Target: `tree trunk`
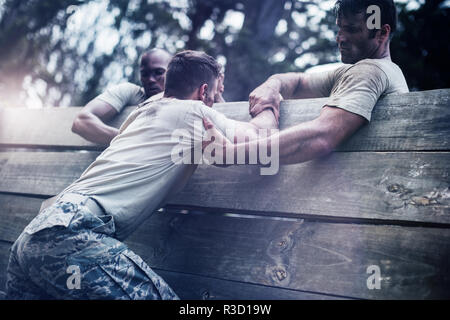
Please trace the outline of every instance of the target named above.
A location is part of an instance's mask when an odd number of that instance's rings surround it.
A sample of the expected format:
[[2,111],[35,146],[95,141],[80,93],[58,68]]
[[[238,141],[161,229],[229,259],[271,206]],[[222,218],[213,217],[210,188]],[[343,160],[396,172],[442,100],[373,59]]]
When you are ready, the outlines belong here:
[[249,94],[255,87],[259,85],[261,80],[271,75],[267,73],[267,64],[270,53],[267,49],[274,38],[274,32],[277,25],[282,16],[286,0],[275,1],[271,0],[248,0],[244,2],[245,8],[244,10],[245,18],[243,26],[238,37],[230,47],[227,59],[227,65],[225,77],[225,99],[228,101],[238,101],[247,100]]

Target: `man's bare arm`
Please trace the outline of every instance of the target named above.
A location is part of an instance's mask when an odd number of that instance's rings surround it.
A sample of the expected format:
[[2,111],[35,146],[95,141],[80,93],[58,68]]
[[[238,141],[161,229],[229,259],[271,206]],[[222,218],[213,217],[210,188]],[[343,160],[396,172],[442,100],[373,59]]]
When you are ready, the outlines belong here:
[[251,92],[249,97],[250,111],[251,116],[255,116],[265,109],[274,106],[278,111],[281,99],[280,95],[285,99],[300,99],[317,97],[308,84],[307,78],[303,73],[286,73],[282,74],[275,74],[270,77],[262,84]]
[[[271,110],[265,110],[248,122],[235,121],[234,128],[234,140],[232,143],[215,128],[209,119],[203,118],[203,124],[208,134],[202,143],[202,148],[204,151],[206,147],[211,144],[211,140],[214,140],[214,150],[220,150],[223,145],[223,151],[226,151],[225,145],[225,141],[229,142],[231,148],[240,142],[257,140],[260,134],[259,130],[266,130],[264,137],[269,136],[273,133],[272,129],[278,129],[278,122],[274,114]],[[223,160],[221,164],[213,163],[213,165],[221,167],[226,167],[232,164],[226,164],[226,152],[223,152]],[[212,130],[208,130],[210,127]]]
[[222,136],[218,131],[214,129],[212,124],[208,121],[204,122],[206,128],[213,131],[212,134],[216,136],[214,142],[218,147],[223,145],[223,151],[226,155],[227,149],[234,148],[234,154],[245,154],[247,158],[251,149],[267,147],[269,151],[272,148],[279,148],[280,164],[291,164],[305,162],[328,154],[365,124],[366,120],[360,116],[338,108],[325,106],[322,110],[320,116],[314,120],[302,123],[277,133],[268,138],[255,140],[243,143],[234,144]]
[[114,107],[103,101],[98,99],[94,99],[89,102],[80,112],[75,119],[72,126],[72,131],[78,134],[87,140],[91,141],[98,144],[108,145],[111,141],[118,133],[119,130],[104,123],[115,117],[118,113]]
[[259,130],[267,129],[267,137],[271,133],[270,129],[278,129],[278,122],[274,114],[271,110],[266,109],[251,120],[247,122],[236,121],[235,128],[235,133],[234,142],[243,141],[248,137],[250,142],[252,140],[258,139],[259,135]]
[[331,152],[339,145],[352,135],[368,121],[362,117],[339,108],[325,106],[322,110],[320,116],[314,120],[296,125],[280,132],[278,137],[280,160],[280,164],[290,164],[301,163],[307,161],[326,155]]

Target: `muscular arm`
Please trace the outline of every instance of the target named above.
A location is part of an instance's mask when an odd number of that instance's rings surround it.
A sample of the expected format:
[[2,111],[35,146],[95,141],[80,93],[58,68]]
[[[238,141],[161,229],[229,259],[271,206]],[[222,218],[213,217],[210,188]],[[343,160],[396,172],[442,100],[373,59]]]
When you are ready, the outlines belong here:
[[250,109],[250,115],[255,116],[268,107],[274,106],[278,110],[281,99],[280,94],[285,99],[293,99],[312,98],[317,96],[315,94],[311,89],[303,73],[286,73],[282,74],[276,74],[271,76],[262,84],[251,92],[249,97]]
[[[320,116],[314,120],[302,123],[277,133],[268,138],[255,140],[245,143],[233,144],[222,137],[220,137],[213,142],[217,144],[223,144],[224,154],[228,148],[234,148],[234,154],[244,154],[248,157],[250,150],[267,146],[269,150],[277,147],[279,151],[280,164],[291,164],[305,162],[325,155],[329,153],[366,123],[366,120],[360,116],[338,108],[325,106],[322,110]],[[209,129],[213,129],[211,124],[206,121],[205,126]],[[214,131],[214,135],[220,135],[219,131]]]
[[331,152],[340,144],[348,138],[367,122],[363,117],[338,108],[325,106],[322,110],[320,116],[314,120],[296,125],[279,133],[278,140],[278,144],[281,164],[289,164],[300,163],[314,159],[325,155]]
[[[230,149],[242,142],[256,141],[261,133],[258,131],[266,129],[265,137],[272,135],[271,129],[278,129],[278,124],[276,118],[271,110],[264,110],[249,122],[234,121],[234,139],[233,144],[226,139],[212,124],[209,119],[205,118],[203,120],[205,128],[208,131],[202,142],[202,147],[203,151],[212,156],[213,153],[208,153],[213,150],[216,152],[225,151],[222,153],[223,159],[221,163],[216,163],[212,160],[211,164],[221,167],[225,167],[232,164],[227,162],[226,155],[226,148],[221,149],[222,145],[222,141],[228,141],[230,144]],[[207,152],[207,147],[211,144],[212,136],[214,141]],[[213,130],[208,130],[210,125]],[[236,157],[234,161],[236,163]],[[233,159],[231,159],[232,163]]]
[[103,101],[98,99],[94,99],[89,102],[79,113],[75,119],[72,126],[72,132],[78,134],[87,140],[91,141],[98,144],[108,145],[111,141],[118,133],[118,129],[104,124],[118,114],[115,108]]
[[244,141],[247,136],[249,141],[254,140],[258,138],[258,131],[262,129],[268,129],[267,135],[270,135],[270,129],[278,129],[278,125],[274,115],[271,110],[265,110],[260,113],[254,118],[248,122],[244,122],[236,121],[235,130],[235,142],[240,141]]

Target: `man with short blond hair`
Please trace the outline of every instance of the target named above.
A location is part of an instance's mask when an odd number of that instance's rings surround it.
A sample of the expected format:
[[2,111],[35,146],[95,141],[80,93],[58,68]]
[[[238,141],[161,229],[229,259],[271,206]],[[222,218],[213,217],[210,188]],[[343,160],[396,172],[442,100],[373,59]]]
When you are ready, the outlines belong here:
[[[270,110],[262,112],[250,122],[235,121],[212,109],[217,90],[221,66],[211,57],[202,52],[194,51],[183,51],[174,56],[168,66],[164,96],[158,99],[147,101],[131,113],[108,148],[86,169],[80,177],[58,195],[54,203],[39,213],[24,230],[12,247],[7,271],[6,294],[8,299],[176,299],[177,295],[141,258],[130,250],[122,241],[132,233],[173,195],[183,187],[196,169],[198,164],[183,160],[192,153],[186,151],[181,158],[173,160],[173,150],[181,143],[172,136],[177,129],[184,133],[183,148],[191,150],[196,148],[201,150],[202,136],[192,142],[191,137],[196,137],[195,131],[202,128],[201,122],[204,117],[211,119],[222,133],[227,133],[231,141],[235,131],[255,131],[259,128],[271,128],[276,126],[276,118]],[[71,282],[74,276],[78,281]]]

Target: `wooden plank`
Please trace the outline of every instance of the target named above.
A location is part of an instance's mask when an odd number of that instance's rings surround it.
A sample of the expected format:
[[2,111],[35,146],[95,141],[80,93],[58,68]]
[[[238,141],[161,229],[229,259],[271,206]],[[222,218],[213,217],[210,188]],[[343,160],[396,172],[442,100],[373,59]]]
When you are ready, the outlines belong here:
[[326,158],[302,164],[282,167],[276,176],[261,176],[258,168],[235,166],[223,169],[207,166],[198,169],[185,188],[169,203],[178,205],[236,211],[266,212],[271,215],[293,214],[347,218],[442,223],[450,223],[450,153],[368,153],[335,153]]
[[325,295],[294,290],[290,290],[278,288],[224,280],[174,272],[156,269],[154,271],[164,279],[179,296],[182,300],[332,300],[343,300],[348,298],[329,295]]
[[[189,296],[206,291],[212,296],[233,295],[235,282],[252,285],[356,298],[383,299],[423,299],[450,298],[448,290],[450,283],[450,228],[427,228],[319,222],[306,219],[251,218],[240,216],[212,214],[184,214],[167,213],[156,213],[140,227],[141,228],[125,242],[154,269],[202,277],[201,282],[181,290]],[[381,289],[367,289],[367,268],[373,265],[379,266],[381,273]],[[259,290],[253,287],[246,287],[243,298],[248,299]],[[183,275],[175,275],[181,284],[172,281],[171,285],[184,287]],[[214,286],[222,281],[233,281],[222,288]],[[262,288],[261,294],[270,295],[270,289]],[[0,266],[6,266],[5,258],[1,258]],[[29,215],[17,221],[31,219],[33,215]],[[10,219],[2,214],[2,221]],[[294,291],[292,298],[298,297]],[[7,240],[0,243],[12,243]],[[212,278],[220,281],[208,281]],[[289,298],[285,291],[284,297]]]
[[[82,107],[67,107],[65,108],[45,108],[39,109],[17,108],[8,108],[0,109],[0,146],[8,146],[25,147],[32,146],[44,148],[49,146],[53,147],[81,149],[100,150],[105,148],[88,141],[71,131],[72,123],[78,113]],[[119,116],[112,120],[109,124],[118,128],[128,115],[136,107],[128,107]]]
[[35,195],[52,196],[57,194],[78,178],[89,165],[95,160],[99,153],[95,151],[85,152],[0,152],[0,183],[2,186],[0,191],[6,192],[27,193]]
[[[314,300],[345,299],[342,297],[338,297],[277,288],[223,280],[162,270],[154,269],[155,272],[165,279],[178,295],[181,299],[198,300],[233,300],[237,299],[252,300],[269,300],[273,299],[286,300]],[[6,270],[9,257],[9,249],[11,244],[6,242],[0,241],[0,291],[5,291],[6,274]]]
[[[341,151],[386,151],[401,150],[406,151],[449,150],[450,146],[450,89],[440,89],[386,97],[380,100],[374,110],[371,124],[363,128],[352,138],[337,150]],[[55,146],[65,148],[102,149],[96,146],[71,132],[72,122],[80,108],[52,108],[38,109],[11,108],[0,110],[0,146],[32,146],[44,147]],[[287,100],[282,102],[280,128],[284,128],[313,119],[318,115],[327,99],[306,99],[302,100]],[[244,121],[249,120],[248,109],[248,102],[230,102],[232,103],[217,104],[213,107],[231,118]],[[112,122],[115,127],[119,126],[134,107],[129,107],[125,112]]]
[[0,226],[0,241],[14,242],[18,237],[28,223],[38,214],[41,203],[45,200],[43,199],[16,195],[0,194],[0,217],[1,221]]
[[[278,216],[292,215],[362,219],[373,219],[392,222],[407,221],[450,224],[450,153],[373,153],[361,152],[357,153],[335,153],[326,158],[302,164],[282,167],[276,176],[261,176],[257,166],[234,166],[227,168],[217,168],[210,166],[199,167],[184,189],[168,203],[172,205],[222,210],[241,211]],[[50,196],[57,194],[76,179],[95,157],[94,153],[10,152],[0,153],[0,192],[4,192]]]
[[6,272],[9,259],[9,250],[12,244],[12,243],[8,242],[0,241],[0,291],[4,291],[6,279]]
[[[436,228],[420,228],[379,225],[343,224],[297,220],[286,220],[242,218],[213,215],[154,214],[127,242],[132,249],[143,257],[150,266],[167,270],[281,288],[370,299],[448,299],[450,282],[450,229]],[[366,271],[373,265],[380,267],[380,289],[368,289],[367,282],[370,276]]]
[[[170,284],[183,299],[336,299],[341,297],[330,296],[304,292],[243,283],[224,280],[161,270],[154,270],[159,274]],[[0,215],[2,222],[0,225],[0,291],[4,287],[5,275],[7,263],[9,255],[9,247],[17,238],[28,223],[36,216],[41,204],[42,199],[22,196],[0,194]]]

